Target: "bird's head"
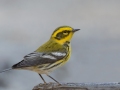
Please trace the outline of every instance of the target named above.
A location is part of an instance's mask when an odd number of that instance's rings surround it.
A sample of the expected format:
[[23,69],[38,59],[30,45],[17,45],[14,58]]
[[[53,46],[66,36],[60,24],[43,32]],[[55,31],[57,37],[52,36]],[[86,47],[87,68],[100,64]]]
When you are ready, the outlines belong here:
[[73,35],[76,31],[81,30],[79,29],[73,29],[72,27],[68,26],[61,26],[57,28],[56,28],[52,35],[51,34],[51,38],[61,44],[64,44],[66,42],[70,42],[71,39]]

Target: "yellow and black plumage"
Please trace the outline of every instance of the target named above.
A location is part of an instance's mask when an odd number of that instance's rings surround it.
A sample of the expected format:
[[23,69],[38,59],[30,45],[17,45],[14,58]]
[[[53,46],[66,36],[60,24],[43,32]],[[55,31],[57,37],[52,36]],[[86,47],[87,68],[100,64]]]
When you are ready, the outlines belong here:
[[[74,33],[75,32],[81,29],[73,29],[72,27],[68,26],[60,26],[62,27],[58,27],[52,34],[49,40],[44,44],[38,48],[38,49],[31,53],[23,57],[25,58],[20,62],[12,66],[12,69],[22,69],[34,71],[38,73],[44,82],[45,83],[46,83],[42,76],[41,75],[41,74],[45,74],[51,78],[58,83],[60,82],[57,81],[49,75],[49,72],[53,71],[56,68],[66,63],[69,59],[71,52],[71,50],[70,41]],[[9,70],[11,69],[6,69]]]

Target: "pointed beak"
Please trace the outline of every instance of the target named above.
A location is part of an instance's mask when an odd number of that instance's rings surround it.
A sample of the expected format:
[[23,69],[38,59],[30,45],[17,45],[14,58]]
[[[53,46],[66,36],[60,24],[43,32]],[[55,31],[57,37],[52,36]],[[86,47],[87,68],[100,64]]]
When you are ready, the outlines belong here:
[[75,32],[81,30],[79,29],[74,29],[71,31]]

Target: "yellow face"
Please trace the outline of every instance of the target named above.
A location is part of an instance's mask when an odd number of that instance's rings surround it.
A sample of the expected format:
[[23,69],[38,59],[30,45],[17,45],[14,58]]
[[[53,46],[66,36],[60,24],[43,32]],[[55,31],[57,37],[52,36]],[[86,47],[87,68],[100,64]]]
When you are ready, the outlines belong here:
[[63,44],[68,41],[69,43],[74,33],[75,32],[81,29],[73,29],[72,27],[68,26],[60,26],[62,27],[58,27],[57,30],[56,28],[51,37],[51,38],[57,41],[58,43]]

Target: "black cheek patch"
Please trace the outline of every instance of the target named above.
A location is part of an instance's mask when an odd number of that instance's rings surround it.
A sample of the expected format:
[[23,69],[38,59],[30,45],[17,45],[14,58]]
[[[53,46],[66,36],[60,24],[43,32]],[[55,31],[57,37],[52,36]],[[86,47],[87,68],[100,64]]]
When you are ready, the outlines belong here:
[[71,32],[67,31],[68,33],[67,35],[62,34],[65,32],[60,32],[56,35],[55,39],[56,39],[60,40],[65,38],[65,37],[69,36],[69,34]]

